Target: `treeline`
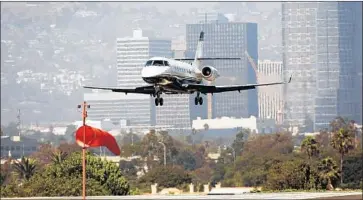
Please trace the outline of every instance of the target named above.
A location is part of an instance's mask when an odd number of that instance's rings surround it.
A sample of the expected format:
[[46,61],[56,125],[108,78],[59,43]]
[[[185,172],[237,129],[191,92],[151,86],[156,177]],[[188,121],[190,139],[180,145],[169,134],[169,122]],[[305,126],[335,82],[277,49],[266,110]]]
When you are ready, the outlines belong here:
[[[167,166],[181,166],[191,177],[191,181],[200,186],[211,182],[212,186],[219,182],[224,186],[237,187],[243,186],[254,187],[261,187],[265,190],[319,190],[332,189],[337,187],[355,189],[362,188],[362,151],[361,132],[355,127],[353,123],[340,117],[331,122],[329,130],[322,130],[316,137],[310,136],[303,138],[293,136],[287,132],[263,135],[255,135],[244,129],[236,135],[234,142],[230,146],[220,147],[217,140],[196,145],[175,141],[165,133],[161,133],[158,137],[155,133],[150,133],[142,139],[138,139],[132,144],[126,142],[122,149],[125,156],[138,155],[148,160],[147,164],[150,169],[159,168],[163,163],[163,145],[158,144],[159,139],[163,141],[167,148]],[[149,189],[149,184],[144,188],[145,178],[135,179],[138,165],[136,159],[132,164],[123,160],[122,169],[133,185],[141,189]],[[162,187],[177,187],[177,184],[170,184],[158,175],[151,181],[147,181],[148,184],[157,183]],[[216,161],[208,158],[208,153],[217,152],[219,148],[220,156]],[[153,156],[157,157],[160,161],[153,161]],[[301,139],[297,147],[296,142]],[[166,170],[163,175],[168,176]],[[184,188],[181,183],[179,187]]]
[[[117,195],[138,194],[151,191],[150,184],[158,183],[158,188],[176,187],[187,191],[191,181],[196,187],[196,191],[203,191],[203,184],[210,183],[212,186],[219,182],[224,186],[237,187],[243,186],[252,187],[260,187],[264,190],[331,190],[338,187],[345,189],[362,189],[362,135],[351,122],[338,118],[331,123],[329,130],[325,130],[314,137],[310,136],[303,138],[298,147],[296,145],[298,137],[286,132],[264,135],[251,134],[248,130],[243,130],[237,134],[235,140],[230,146],[220,147],[218,143],[212,141],[201,144],[191,144],[185,141],[176,140],[165,132],[159,132],[151,131],[142,138],[132,134],[127,134],[120,143],[122,157],[136,157],[130,161],[122,160],[118,165],[103,160],[89,153],[87,157],[87,174],[88,180],[87,195]],[[56,148],[46,144],[35,154],[11,165],[8,163],[2,166],[1,173],[2,196],[79,196],[81,192],[81,150],[77,145],[65,143]],[[216,159],[207,154],[220,152]],[[165,148],[166,166],[164,166],[164,144]]]

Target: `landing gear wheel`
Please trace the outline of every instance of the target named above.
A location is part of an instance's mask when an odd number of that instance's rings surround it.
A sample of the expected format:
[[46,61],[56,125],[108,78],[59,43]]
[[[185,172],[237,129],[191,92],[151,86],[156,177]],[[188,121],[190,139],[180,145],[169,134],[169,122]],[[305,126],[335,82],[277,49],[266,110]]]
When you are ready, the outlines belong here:
[[159,99],[157,98],[155,98],[155,104],[157,107],[159,103]]
[[199,97],[199,104],[202,105],[203,103],[203,98],[201,97]]
[[198,97],[195,97],[195,105],[198,105]]
[[159,98],[160,107],[161,106],[163,106],[163,98]]

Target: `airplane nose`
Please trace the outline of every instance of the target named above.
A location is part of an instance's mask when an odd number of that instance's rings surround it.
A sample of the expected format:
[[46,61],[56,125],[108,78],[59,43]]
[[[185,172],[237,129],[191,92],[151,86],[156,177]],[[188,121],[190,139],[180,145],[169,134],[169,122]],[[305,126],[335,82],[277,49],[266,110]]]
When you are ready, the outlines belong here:
[[161,67],[159,66],[155,67],[151,66],[153,67],[144,67],[142,70],[141,74],[143,78],[145,78],[154,77],[162,74],[168,70],[170,68],[168,67]]

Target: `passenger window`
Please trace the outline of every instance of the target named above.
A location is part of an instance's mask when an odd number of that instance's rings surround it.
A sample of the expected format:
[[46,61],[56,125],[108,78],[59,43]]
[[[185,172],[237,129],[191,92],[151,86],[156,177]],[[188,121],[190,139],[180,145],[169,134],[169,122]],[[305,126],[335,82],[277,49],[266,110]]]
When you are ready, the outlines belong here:
[[169,61],[164,61],[164,66],[170,66],[168,62]]

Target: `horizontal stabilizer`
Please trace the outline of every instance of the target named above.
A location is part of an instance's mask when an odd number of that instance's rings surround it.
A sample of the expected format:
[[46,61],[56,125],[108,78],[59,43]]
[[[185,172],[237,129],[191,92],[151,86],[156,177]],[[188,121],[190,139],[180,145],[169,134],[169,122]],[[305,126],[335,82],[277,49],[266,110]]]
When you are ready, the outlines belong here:
[[[241,58],[197,58],[197,60],[241,60]],[[176,60],[181,61],[185,61],[194,60],[194,58],[175,58],[177,59],[173,59]]]

